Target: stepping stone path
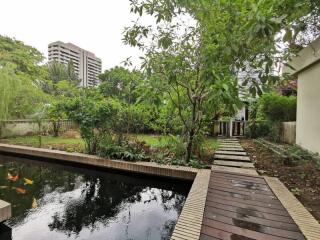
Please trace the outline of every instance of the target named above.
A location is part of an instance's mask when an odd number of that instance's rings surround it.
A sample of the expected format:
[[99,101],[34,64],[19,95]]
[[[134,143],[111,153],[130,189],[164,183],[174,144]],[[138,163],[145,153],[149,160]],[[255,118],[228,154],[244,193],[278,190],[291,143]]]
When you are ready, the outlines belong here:
[[250,169],[254,170],[254,166],[250,159],[250,158],[244,150],[237,139],[220,139],[218,140],[219,144],[219,149],[215,152],[213,166],[219,166],[237,168],[241,168]]
[[247,153],[246,152],[236,151],[215,151],[215,154],[230,155],[243,156],[247,156]]
[[237,156],[229,155],[215,154],[215,159],[231,160],[233,161],[250,162],[250,158],[247,156]]

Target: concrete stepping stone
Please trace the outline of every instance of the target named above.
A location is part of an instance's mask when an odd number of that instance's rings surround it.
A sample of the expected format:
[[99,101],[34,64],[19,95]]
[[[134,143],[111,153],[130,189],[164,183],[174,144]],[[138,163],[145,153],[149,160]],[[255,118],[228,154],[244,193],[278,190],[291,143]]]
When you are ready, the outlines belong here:
[[229,151],[243,151],[245,150],[241,147],[220,147],[216,150],[222,151],[226,151],[224,150]]
[[235,167],[230,167],[215,165],[214,165],[210,168],[214,171],[218,171],[229,172],[233,173],[246,174],[250,175],[259,176],[259,175],[256,170],[252,169],[239,168]]
[[239,144],[219,144],[219,147],[241,147],[241,148],[243,147]]
[[219,154],[230,155],[243,156],[247,156],[247,153],[246,152],[232,151],[221,151],[217,150],[216,152],[215,150],[215,154]]
[[217,141],[220,143],[239,143],[239,141]]
[[250,162],[250,158],[247,156],[239,156],[227,155],[215,154],[214,157],[214,159],[228,160],[237,161],[246,162]]
[[248,168],[254,168],[254,164],[252,163],[244,162],[228,161],[219,160],[215,160],[214,163],[214,165],[224,166],[231,167]]
[[240,143],[238,142],[219,142],[219,144],[234,145],[232,144],[240,145]]
[[221,147],[229,147],[242,148],[242,146],[238,144],[234,144],[230,145],[221,144],[221,145],[218,146]]
[[219,145],[226,145],[230,146],[234,145],[241,146],[239,143],[219,143]]
[[244,150],[238,149],[217,149],[220,151],[224,151],[237,152],[246,152]]

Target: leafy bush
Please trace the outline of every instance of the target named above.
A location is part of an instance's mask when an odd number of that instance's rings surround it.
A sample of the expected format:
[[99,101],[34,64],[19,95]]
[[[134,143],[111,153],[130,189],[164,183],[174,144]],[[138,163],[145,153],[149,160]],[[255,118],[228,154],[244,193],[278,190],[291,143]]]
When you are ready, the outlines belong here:
[[260,137],[267,136],[273,141],[280,141],[281,126],[281,122],[292,121],[296,121],[296,104],[297,100],[295,96],[290,96],[290,97],[278,95],[274,93],[266,93],[259,98],[258,102],[253,105],[251,113],[251,118],[256,120],[250,122],[247,126],[247,136],[255,138]]
[[73,97],[66,101],[65,106],[66,112],[70,119],[74,120],[75,122],[79,124],[80,130],[81,135],[84,140],[86,144],[86,149],[88,153],[93,154],[97,153],[100,141],[104,135],[109,134],[112,130],[121,132],[121,128],[123,124],[123,121],[119,113],[121,110],[121,104],[117,101],[113,99],[105,99],[102,95],[98,93],[96,89],[83,89],[78,96]]
[[100,143],[99,148],[99,155],[103,157],[113,158],[118,159],[120,159],[128,161],[138,161],[145,160],[146,156],[144,151],[144,147],[141,143],[137,142],[124,140],[119,145],[117,141],[114,141],[112,137],[108,136],[103,139]]
[[258,103],[257,118],[264,119],[268,120],[272,122],[276,122],[295,121],[296,119],[296,108],[297,98],[293,96],[285,97],[287,96],[281,96],[274,93],[269,93],[261,96],[261,97],[258,101]]
[[66,115],[64,107],[64,103],[61,101],[54,101],[50,106],[48,110],[48,117],[50,120],[52,124],[53,128],[53,133],[55,137],[58,137],[59,135],[60,130],[61,126],[61,121],[66,118]]
[[180,136],[169,135],[169,137],[165,146],[168,150],[170,152],[173,154],[174,154],[175,158],[181,158],[185,155],[186,151],[185,144],[183,140]]
[[269,135],[270,131],[270,123],[267,121],[249,121],[247,125],[246,126],[245,132],[247,137],[254,138],[263,137]]

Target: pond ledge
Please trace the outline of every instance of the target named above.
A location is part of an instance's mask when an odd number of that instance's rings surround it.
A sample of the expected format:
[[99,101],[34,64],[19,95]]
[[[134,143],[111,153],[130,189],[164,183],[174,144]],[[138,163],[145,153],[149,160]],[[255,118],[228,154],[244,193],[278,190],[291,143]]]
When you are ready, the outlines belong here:
[[102,158],[97,156],[78,153],[71,153],[62,151],[45,149],[16,145],[0,144],[0,153],[13,154],[31,157],[37,157],[49,159],[52,159],[56,162],[69,162],[77,164],[90,165],[99,167],[119,170],[149,175],[173,178],[177,179],[193,181],[193,183],[172,235],[171,240],[180,240],[182,239],[195,240],[199,239],[206,199],[209,183],[211,171],[210,169],[198,169],[190,167],[165,165],[160,165],[153,162],[128,162],[120,160],[114,160]]
[[37,157],[55,160],[62,163],[65,162],[88,165],[111,169],[127,171],[131,172],[157,176],[175,178],[185,180],[194,180],[199,170],[194,168],[181,166],[164,165],[160,165],[156,163],[152,162],[129,162],[121,160],[114,160],[103,158],[98,156],[78,153],[73,153],[62,151],[38,148],[16,145],[4,144],[0,144],[0,152],[5,153],[21,155],[31,157]]
[[11,218],[11,204],[6,202],[2,200],[0,200],[0,223]]

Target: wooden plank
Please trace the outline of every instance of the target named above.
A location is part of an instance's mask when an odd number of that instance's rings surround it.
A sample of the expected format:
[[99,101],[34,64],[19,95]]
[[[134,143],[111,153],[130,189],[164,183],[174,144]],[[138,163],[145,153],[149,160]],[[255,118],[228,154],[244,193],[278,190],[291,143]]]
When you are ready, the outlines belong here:
[[226,211],[233,212],[237,214],[243,214],[241,215],[256,217],[270,220],[279,222],[290,223],[294,224],[294,222],[291,218],[290,216],[283,216],[266,213],[261,212],[250,209],[245,208],[241,208],[233,206],[216,203],[214,204],[210,204],[206,205],[206,209],[215,208],[217,208]]
[[255,185],[253,184],[247,185],[239,183],[232,183],[225,181],[221,181],[212,179],[211,181],[210,179],[210,186],[218,186],[230,189],[239,189],[239,190],[252,193],[252,192],[267,195],[273,195],[272,191],[267,187]]
[[219,239],[214,237],[203,234],[201,234],[199,240],[221,240],[219,237]]
[[284,240],[288,239],[299,240],[306,240],[299,227],[295,223],[286,209],[278,199],[263,177],[229,172],[213,171],[210,178],[207,198],[202,225],[200,239],[206,240],[210,240],[210,236],[214,239],[230,240],[239,239],[250,240],[254,239],[269,240]]
[[221,181],[235,184],[239,183],[240,184],[252,185],[261,187],[265,188],[269,190],[271,190],[271,188],[264,182],[256,181],[260,179],[256,179],[242,178],[240,178],[224,177],[220,175],[220,177],[218,174],[213,176],[209,179],[215,179],[217,181]]
[[[218,238],[220,240],[233,240],[237,239],[242,240],[251,240],[253,239],[246,238],[242,236],[237,235],[229,232],[222,231],[222,230],[211,227],[203,226],[203,228],[201,234],[202,235],[204,235]],[[207,235],[208,234],[210,235]]]
[[247,184],[251,184],[260,185],[265,187],[271,190],[271,188],[263,181],[259,181],[260,179],[241,178],[226,177],[223,175],[214,174],[210,179],[214,179],[223,181],[232,182],[239,182]]
[[251,181],[266,183],[266,182],[263,177],[258,175],[259,176],[254,176],[240,173],[236,173],[220,171],[214,171],[215,176],[219,176],[218,175],[222,177],[235,179],[249,179]]
[[268,226],[258,223],[254,221],[249,221],[246,219],[231,218],[229,217],[223,216],[219,214],[211,214],[205,213],[205,218],[212,220],[217,221],[234,226],[258,232],[281,237],[286,237],[290,239],[303,240],[305,240],[303,236],[299,231],[298,228],[296,228],[298,231],[292,231],[278,228],[274,226]]
[[279,216],[290,217],[290,216],[286,210],[273,209],[269,208],[251,205],[249,204],[236,202],[228,200],[222,200],[217,198],[211,197],[207,199],[207,205],[210,206],[214,207],[214,204],[217,203],[230,206],[236,207],[244,209],[248,209],[263,213],[271,214]]
[[223,186],[214,185],[216,186],[210,185],[209,187],[209,191],[214,190],[218,190],[228,192],[234,194],[245,194],[249,196],[253,196],[252,195],[268,199],[277,199],[274,195],[268,194],[261,194],[260,192],[256,191],[243,191],[243,189],[229,188],[227,188]]
[[233,196],[228,196],[217,194],[213,194],[215,193],[208,192],[208,196],[207,197],[208,199],[215,198],[223,200],[232,201],[236,202],[250,205],[254,206],[258,206],[275,209],[284,210],[286,209],[281,205],[279,204],[275,204],[263,202],[250,200],[246,200],[238,198],[232,197]]
[[233,151],[235,152],[231,151],[221,151],[217,150],[216,152],[215,150],[215,154],[219,154],[230,155],[245,156],[247,156],[247,153],[245,152],[241,152]]
[[258,176],[259,175],[256,170],[252,169],[237,168],[231,167],[220,166],[216,165],[212,165],[211,169],[214,171],[222,171],[236,173],[240,173],[248,175]]
[[280,201],[275,198],[266,198],[264,195],[260,196],[261,195],[257,196],[256,195],[252,196],[252,194],[248,193],[243,194],[241,193],[235,193],[231,192],[223,191],[216,189],[210,189],[209,188],[208,193],[212,194],[216,194],[220,196],[227,196],[235,198],[240,199],[247,201],[257,201],[262,202],[268,204],[274,205],[279,204],[281,205]]
[[226,155],[218,154],[214,154],[214,158],[216,159],[227,160],[232,160],[239,161],[250,162],[250,158],[246,156],[238,156]]
[[229,177],[238,179],[243,178],[249,179],[253,181],[260,181],[264,183],[266,182],[264,178],[262,177],[264,176],[255,176],[239,173],[235,173],[220,171],[214,171],[215,176],[219,175],[223,177]]
[[231,218],[244,220],[258,223],[262,225],[288,230],[298,232],[300,231],[296,224],[292,223],[278,222],[280,221],[270,220],[266,219],[247,215],[243,214],[240,214],[232,212],[217,208],[212,207],[206,209],[205,214],[206,217],[211,219],[213,215],[217,214]]
[[[211,235],[211,231],[210,226],[214,226],[215,229],[219,229],[223,231],[253,239],[266,240],[285,240],[290,239],[285,237],[280,237],[267,234],[254,231],[235,226],[234,226],[217,221],[212,220],[205,218],[203,220],[203,225],[204,225],[201,231],[201,232],[210,236]],[[233,239],[237,239],[237,238],[233,238]],[[240,238],[238,238],[238,239],[242,239]]]
[[237,167],[250,168],[254,168],[254,167],[253,163],[241,162],[227,161],[219,160],[215,160],[214,163],[214,165],[226,166],[233,167]]

